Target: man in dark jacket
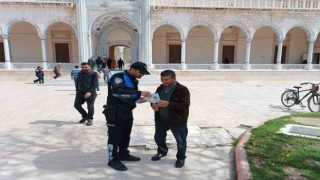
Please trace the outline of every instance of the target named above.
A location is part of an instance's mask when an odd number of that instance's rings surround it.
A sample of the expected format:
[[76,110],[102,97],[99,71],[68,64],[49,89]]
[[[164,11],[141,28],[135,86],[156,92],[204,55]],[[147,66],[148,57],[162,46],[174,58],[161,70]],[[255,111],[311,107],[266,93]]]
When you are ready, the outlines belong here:
[[188,132],[187,123],[188,118],[189,114],[190,98],[190,93],[187,88],[176,81],[176,76],[173,70],[166,70],[161,73],[161,80],[162,84],[157,88],[156,93],[160,93],[159,94],[161,101],[155,104],[151,105],[155,113],[155,133],[154,138],[157,145],[157,154],[151,158],[152,161],[156,161],[167,155],[168,149],[166,142],[167,131],[170,129],[175,138],[177,143],[177,147],[178,151],[176,155],[177,160],[174,167],[180,168],[184,166],[186,155],[187,142],[186,140]]
[[108,165],[116,170],[123,171],[127,170],[127,167],[120,161],[140,161],[141,158],[130,155],[128,148],[130,141],[130,136],[132,128],[133,122],[133,117],[132,110],[136,107],[136,103],[139,99],[141,103],[146,101],[141,97],[151,97],[151,93],[148,91],[138,91],[138,81],[142,76],[146,74],[150,74],[147,70],[145,63],[140,62],[136,62],[131,65],[130,69],[123,72],[117,73],[109,78],[108,86],[108,90],[107,105],[105,106],[104,115],[105,113],[108,129],[108,150],[109,160]]
[[[78,122],[83,124],[86,120],[87,122],[86,126],[91,126],[92,124],[94,112],[94,104],[97,94],[96,95],[96,90],[98,83],[98,79],[97,74],[93,71],[91,70],[90,65],[86,62],[82,63],[81,64],[81,70],[78,74],[78,77],[76,81],[76,96],[74,104],[74,106],[82,116],[82,119]],[[82,108],[82,104],[86,103],[85,102],[87,103],[88,113]]]

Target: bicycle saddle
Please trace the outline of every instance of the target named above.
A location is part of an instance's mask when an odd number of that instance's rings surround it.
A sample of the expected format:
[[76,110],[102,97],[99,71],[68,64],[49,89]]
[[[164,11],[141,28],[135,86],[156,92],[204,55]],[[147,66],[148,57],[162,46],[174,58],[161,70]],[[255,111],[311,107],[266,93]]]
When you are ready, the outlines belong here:
[[292,86],[297,89],[302,88],[301,86]]

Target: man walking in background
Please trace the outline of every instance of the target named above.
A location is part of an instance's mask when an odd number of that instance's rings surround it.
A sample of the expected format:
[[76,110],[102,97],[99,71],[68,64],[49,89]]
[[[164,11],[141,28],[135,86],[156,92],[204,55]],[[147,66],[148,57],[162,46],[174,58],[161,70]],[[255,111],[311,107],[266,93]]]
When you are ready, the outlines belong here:
[[[76,83],[76,96],[74,104],[74,106],[82,116],[82,119],[78,122],[83,124],[86,120],[87,122],[86,126],[91,126],[92,124],[94,112],[94,104],[97,94],[96,95],[96,90],[98,83],[98,78],[96,72],[91,70],[90,64],[86,62],[82,62],[84,63],[81,63],[81,70],[79,74],[78,72],[78,77]],[[88,112],[87,112],[82,108],[82,104],[86,103],[85,102],[87,103]]]

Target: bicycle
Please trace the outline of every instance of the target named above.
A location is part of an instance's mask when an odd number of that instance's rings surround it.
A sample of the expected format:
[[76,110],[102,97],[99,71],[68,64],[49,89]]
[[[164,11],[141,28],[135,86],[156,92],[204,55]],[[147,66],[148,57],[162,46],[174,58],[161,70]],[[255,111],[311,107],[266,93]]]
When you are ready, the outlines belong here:
[[[282,104],[287,107],[291,107],[295,105],[299,105],[303,108],[302,100],[309,96],[309,95],[311,96],[307,99],[308,105],[308,109],[312,112],[319,111],[319,97],[320,97],[318,92],[320,83],[318,84],[313,83],[309,82],[304,82],[306,83],[302,83],[299,85],[305,85],[310,84],[312,85],[311,89],[300,90],[301,86],[294,86],[295,89],[286,89],[284,93],[282,93],[281,100]],[[300,93],[305,91],[309,91],[309,92],[300,99]]]

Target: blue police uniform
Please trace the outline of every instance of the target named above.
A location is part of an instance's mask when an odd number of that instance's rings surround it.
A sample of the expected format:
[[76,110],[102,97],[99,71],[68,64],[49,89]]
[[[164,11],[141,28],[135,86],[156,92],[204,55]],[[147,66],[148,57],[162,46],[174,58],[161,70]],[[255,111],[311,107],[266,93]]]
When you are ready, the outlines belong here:
[[109,161],[114,160],[120,159],[129,155],[129,151],[128,149],[133,122],[133,116],[132,111],[136,106],[136,102],[141,96],[141,91],[138,90],[138,80],[130,75],[127,70],[123,72],[117,73],[110,77],[108,81],[108,91],[107,104],[105,107],[104,115],[105,113],[108,129],[108,134],[109,136],[108,141]]

